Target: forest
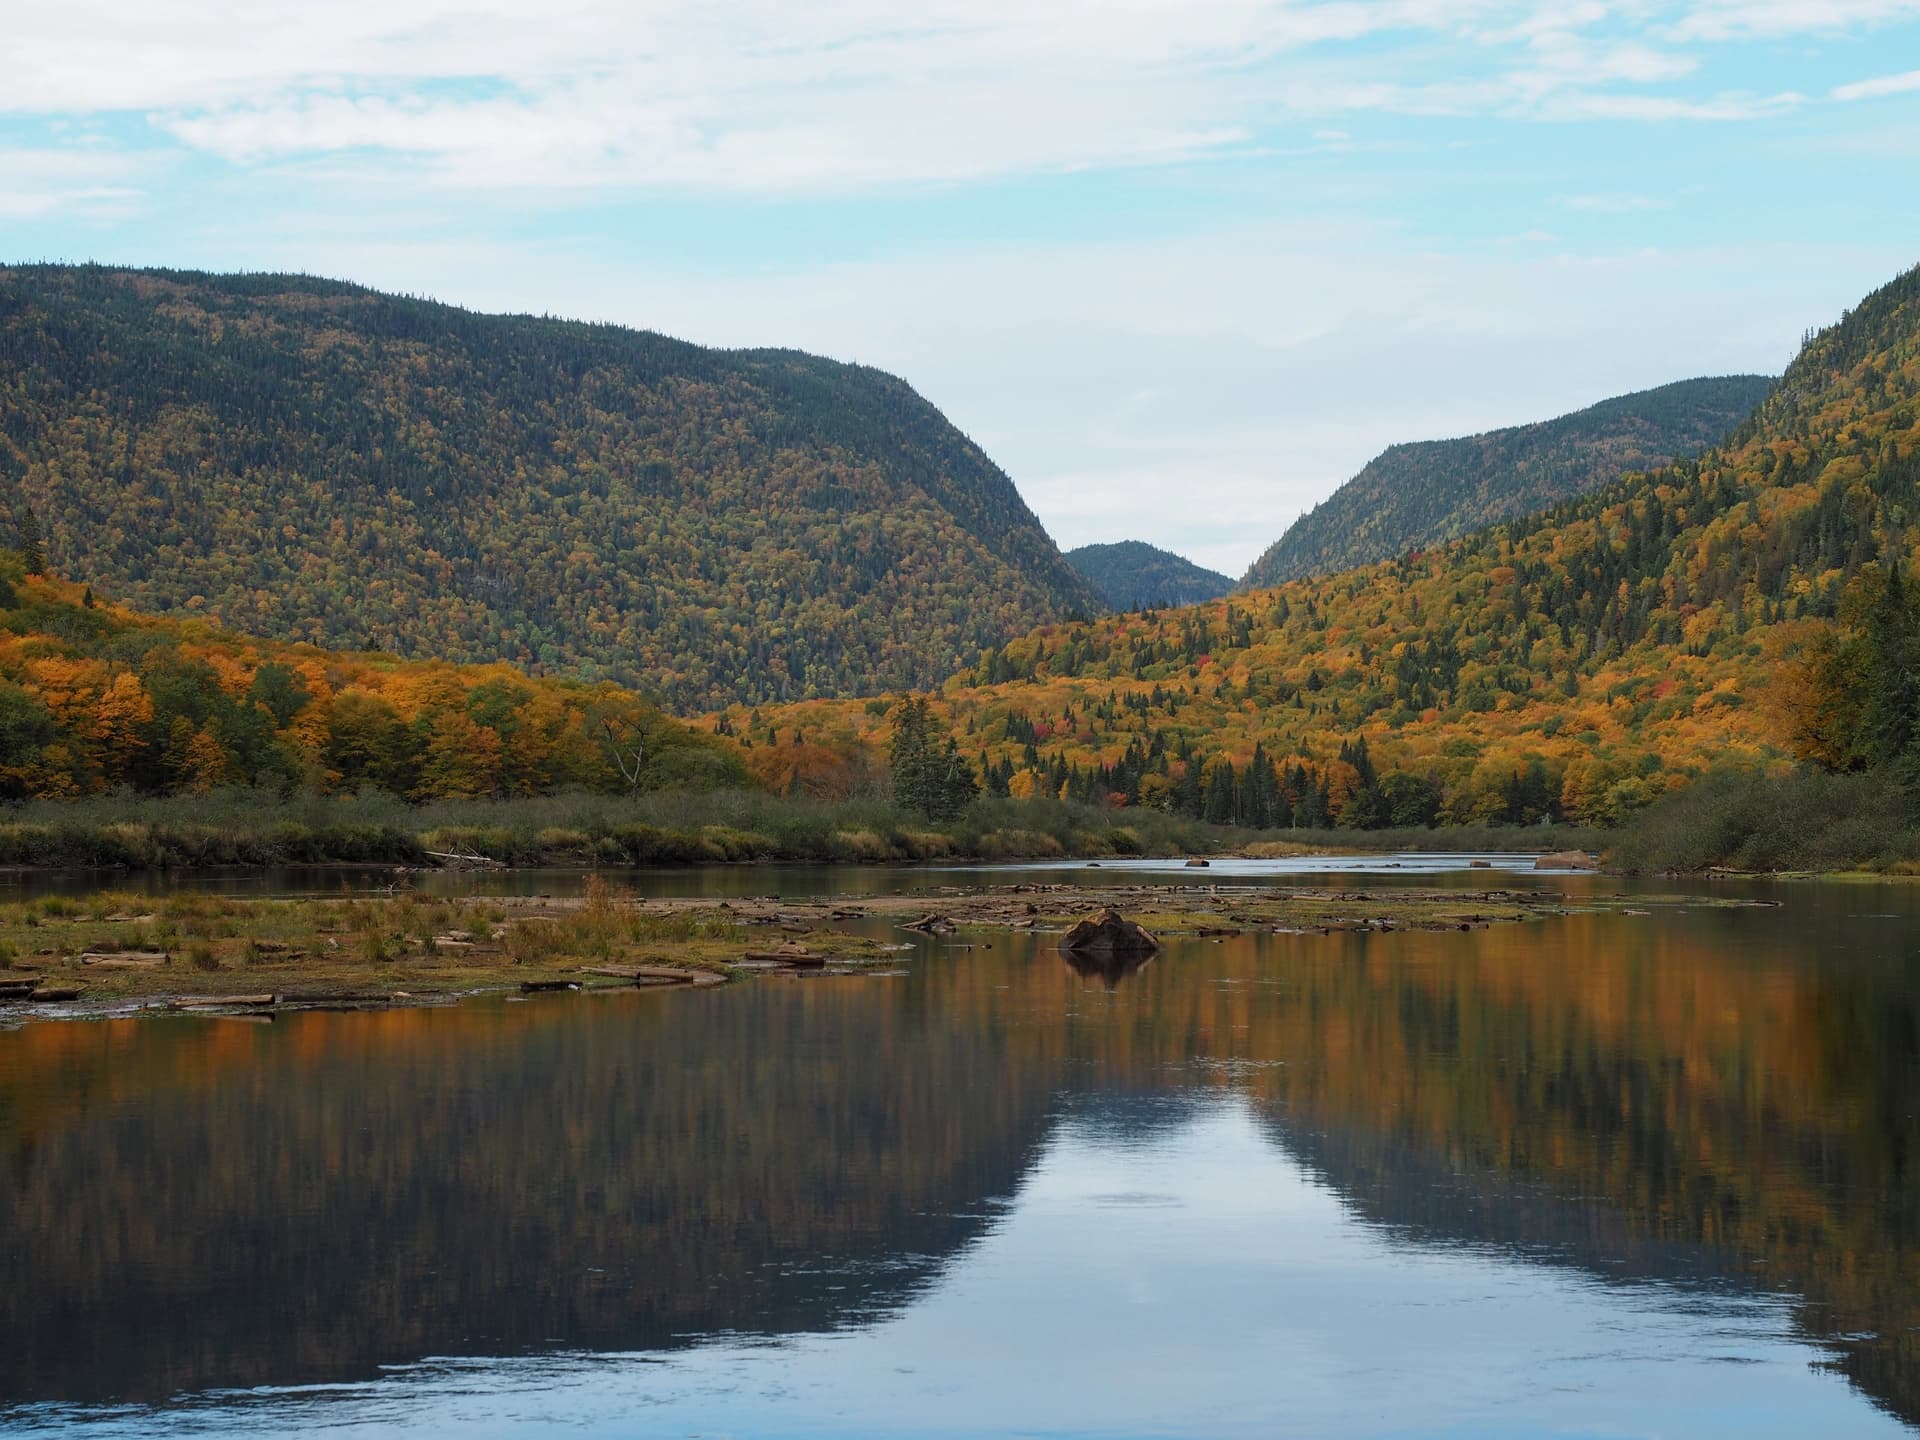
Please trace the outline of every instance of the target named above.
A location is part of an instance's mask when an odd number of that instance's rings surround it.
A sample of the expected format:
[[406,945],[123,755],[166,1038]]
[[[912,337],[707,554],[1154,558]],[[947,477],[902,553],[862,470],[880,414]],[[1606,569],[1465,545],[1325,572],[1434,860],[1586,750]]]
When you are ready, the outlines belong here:
[[[1743,768],[1762,777],[1820,761],[1794,717],[1828,708],[1807,700],[1807,656],[1848,655],[1890,567],[1912,568],[1920,503],[1920,272],[1907,272],[1809,342],[1754,416],[1724,446],[1436,548],[1414,549],[1383,563],[1192,607],[1048,626],[980,654],[933,702],[990,794],[1068,796],[1258,825],[1570,821],[1616,827],[1712,769]],[[848,754],[885,744],[889,710],[871,703],[823,702],[795,707],[732,707],[715,722],[748,742],[804,731],[826,777]]]
[[986,645],[1050,620],[1099,613],[1099,599],[1063,559],[1004,473],[906,384],[884,373],[789,351],[713,351],[645,332],[526,316],[489,316],[307,277],[26,266],[0,268],[0,491],[37,514],[55,572],[143,610],[204,616],[229,629],[280,640],[454,662],[508,662],[530,673],[639,685],[676,710],[932,686]]
[[1300,519],[1250,567],[1243,584],[1257,588],[1380,562],[1416,549],[1453,540],[1498,521],[1543,510],[1598,489],[1627,472],[1653,468],[1720,443],[1757,408],[1773,385],[1771,376],[1734,376],[1689,380],[1610,400],[1552,420],[1457,439],[1398,444],[1384,451],[1330,497]]
[[1067,562],[1088,580],[1110,610],[1127,611],[1198,604],[1221,597],[1234,588],[1234,582],[1225,575],[1201,567],[1178,555],[1138,540],[1082,546],[1066,553]]
[[736,748],[662,714],[658,707],[610,683],[530,678],[509,665],[464,666],[331,652],[232,635],[202,621],[155,619],[98,599],[86,585],[21,572],[38,560],[30,538],[19,563],[0,559],[0,799],[71,799],[113,791],[176,795],[241,786],[281,795],[375,789],[410,800],[527,796],[565,790],[618,795],[665,788],[699,790],[744,785],[748,776]]
[[[1586,825],[1624,832],[1625,852],[1652,822],[1709,836],[1670,864],[1780,855],[1781,784],[1835,823],[1865,776],[1881,818],[1847,844],[1855,855],[1918,859],[1910,799],[1920,788],[1920,586],[1913,578],[1920,504],[1920,270],[1901,276],[1808,343],[1753,416],[1724,445],[1437,547],[1412,548],[1382,563],[1180,608],[1046,622],[1011,640],[982,644],[938,686],[833,684],[830,696],[782,703],[746,696],[684,723],[588,663],[569,679],[504,663],[465,666],[240,637],[213,605],[184,605],[185,618],[154,619],[113,600],[92,565],[62,573],[62,536],[20,492],[17,553],[0,561],[0,795],[20,800],[223,792],[501,803],[564,794],[754,793],[832,816],[777,843],[763,813],[745,854],[1083,853],[1175,843],[1176,831],[1136,832],[1152,815],[1199,826],[1178,841],[1202,849],[1229,832],[1415,834],[1429,827]],[[1044,838],[1003,807],[1038,801],[1068,808]],[[116,290],[126,275],[57,272]],[[181,559],[179,582],[200,592],[197,565]],[[834,810],[881,803],[884,820]],[[620,824],[589,826],[594,844]]]

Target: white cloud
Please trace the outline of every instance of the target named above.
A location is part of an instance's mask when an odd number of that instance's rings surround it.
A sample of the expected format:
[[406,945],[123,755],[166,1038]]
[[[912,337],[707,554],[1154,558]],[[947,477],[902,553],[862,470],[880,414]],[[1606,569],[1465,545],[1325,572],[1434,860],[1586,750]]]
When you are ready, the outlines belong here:
[[1839,86],[1832,93],[1833,98],[1840,101],[1854,101],[1920,91],[1920,69],[1898,74],[1884,76]]
[[14,220],[34,219],[65,211],[97,216],[122,214],[139,202],[143,190],[132,182],[139,172],[134,158],[91,149],[0,149],[0,218]]
[[1617,192],[1610,193],[1571,195],[1559,202],[1567,209],[1580,212],[1616,215],[1670,209],[1670,202],[1635,193]]
[[1717,41],[1750,38],[1771,38],[1807,34],[1833,34],[1920,16],[1920,0],[1698,0],[1684,18],[1670,28],[1676,39]]
[[409,178],[460,186],[654,187],[795,191],[1162,163],[1245,150],[1277,114],[1333,122],[1356,112],[1672,120],[1758,118],[1798,104],[1797,95],[1683,94],[1700,58],[1675,46],[1717,36],[1865,25],[1920,8],[1920,0],[1701,0],[1664,25],[1676,7],[1643,0],[920,0],[909,10],[884,0],[341,0],[324,6],[233,0],[69,0],[15,8],[0,69],[0,114],[147,116],[163,134],[239,165],[340,154]]

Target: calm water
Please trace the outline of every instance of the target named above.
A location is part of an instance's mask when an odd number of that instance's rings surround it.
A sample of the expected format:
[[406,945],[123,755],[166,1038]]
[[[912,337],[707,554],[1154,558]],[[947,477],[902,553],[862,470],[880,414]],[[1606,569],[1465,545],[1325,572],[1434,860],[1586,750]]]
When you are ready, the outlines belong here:
[[1777,911],[1650,906],[1650,915],[1586,914],[1468,934],[1250,938],[1177,944],[1133,973],[1081,973],[1029,936],[967,949],[926,942],[901,979],[760,981],[711,993],[554,996],[421,1011],[31,1025],[0,1034],[0,1432],[673,1436],[1901,1435],[1920,1422],[1920,987],[1920,890],[1798,885]]

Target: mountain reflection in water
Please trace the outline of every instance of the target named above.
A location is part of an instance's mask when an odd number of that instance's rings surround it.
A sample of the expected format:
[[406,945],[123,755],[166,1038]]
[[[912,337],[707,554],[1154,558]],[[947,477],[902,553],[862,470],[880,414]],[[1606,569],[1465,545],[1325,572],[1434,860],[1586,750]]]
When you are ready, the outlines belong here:
[[[36,1025],[0,1035],[0,1390],[0,1424],[230,1429],[295,1424],[296,1412],[378,1430],[373,1404],[512,1429],[490,1405],[534,1386],[550,1418],[618,1434],[633,1418],[746,1433],[958,1433],[1013,1424],[1068,1433],[1269,1433],[1339,1420],[1355,1431],[1490,1434],[1572,1424],[1703,1433],[1867,1433],[1920,1419],[1920,1270],[1914,1258],[1918,990],[1905,961],[1920,926],[1905,895],[1806,886],[1782,910],[1586,915],[1462,935],[1276,936],[1171,945],[1146,968],[1083,975],[1029,936],[966,952],[930,946],[902,979],[765,981],[708,994],[613,994],[370,1014]],[[205,1391],[319,1385],[321,1390],[235,1398]]]

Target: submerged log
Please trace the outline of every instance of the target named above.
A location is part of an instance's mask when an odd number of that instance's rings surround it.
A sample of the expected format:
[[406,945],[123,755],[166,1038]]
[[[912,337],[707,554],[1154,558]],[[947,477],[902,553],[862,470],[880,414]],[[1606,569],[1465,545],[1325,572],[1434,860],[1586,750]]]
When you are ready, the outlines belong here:
[[1109,907],[1080,921],[1061,938],[1059,948],[1064,951],[1092,955],[1133,955],[1153,953],[1160,948],[1157,939],[1144,928]]
[[747,951],[744,958],[749,962],[778,964],[803,968],[824,967],[828,958],[824,953],[811,950],[803,946],[783,946],[771,950]]
[[1534,867],[1536,871],[1578,871],[1583,872],[1598,871],[1598,862],[1586,852],[1574,850],[1541,855],[1536,860]]

